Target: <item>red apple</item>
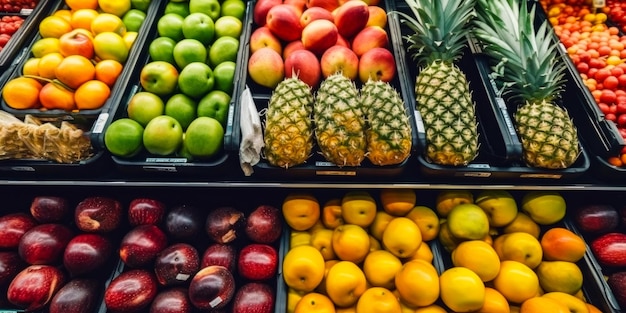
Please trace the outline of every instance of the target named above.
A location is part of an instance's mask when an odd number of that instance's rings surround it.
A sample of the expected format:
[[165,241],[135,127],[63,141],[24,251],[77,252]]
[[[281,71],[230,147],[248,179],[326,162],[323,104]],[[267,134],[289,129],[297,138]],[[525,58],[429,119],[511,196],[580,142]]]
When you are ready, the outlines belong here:
[[162,286],[166,286],[179,285],[188,282],[199,269],[200,265],[199,255],[196,249],[191,245],[184,243],[177,243],[166,248],[159,253],[156,258],[154,268],[157,280]]
[[378,6],[369,4],[368,9],[369,13],[368,22],[367,20],[366,26],[379,26],[383,28],[385,28],[387,24],[387,12],[382,8]]
[[1,216],[0,217],[0,248],[17,248],[21,238],[26,232],[37,225],[36,220],[30,215],[20,212],[18,213],[11,213]]
[[352,50],[346,47],[338,45],[335,45],[327,50],[321,57],[320,62],[323,77],[325,78],[340,71],[345,76],[352,80],[356,80],[359,68],[359,58]]
[[49,223],[60,222],[65,218],[69,211],[68,201],[64,197],[54,196],[37,196],[31,201],[30,211],[31,215],[40,223]]
[[588,204],[577,207],[573,212],[573,220],[581,231],[587,234],[601,234],[613,231],[618,227],[619,221],[619,214],[616,208],[609,204]]
[[0,288],[3,290],[17,274],[27,266],[27,264],[20,257],[17,252],[13,251],[0,251]]
[[188,296],[188,292],[186,288],[179,287],[175,287],[161,291],[157,294],[152,303],[150,307],[150,313],[191,313],[193,310],[193,306],[189,300]]
[[250,213],[246,220],[246,225],[244,229],[247,236],[252,240],[258,243],[262,243],[269,244],[274,242],[281,236],[282,230],[282,212],[277,208],[270,205],[260,205]]
[[266,19],[266,25],[277,37],[285,41],[293,41],[301,38],[302,28],[300,24],[300,17],[295,9],[290,5],[284,4],[280,4],[271,8],[267,14]]
[[322,77],[320,64],[316,56],[311,52],[307,50],[298,50],[291,53],[285,60],[284,66],[286,71],[285,75],[287,78],[296,76],[311,87],[314,88],[318,86]]
[[289,55],[295,51],[300,50],[306,50],[301,40],[296,40],[286,44],[283,49],[282,57],[284,61],[285,60],[289,57]]
[[273,7],[282,3],[282,0],[258,0],[255,4],[253,11],[253,19],[257,26],[264,26],[266,22],[266,17],[269,10]]
[[213,265],[202,269],[194,276],[189,286],[188,292],[191,303],[197,308],[201,310],[215,310],[223,308],[232,301],[235,291],[235,282],[233,274],[226,268],[222,266]]
[[34,265],[39,265],[46,264],[50,265],[56,263],[60,260],[67,245],[73,236],[73,232],[66,225],[50,223],[38,225],[32,228],[23,235],[18,246],[18,252],[21,258],[28,263]]
[[18,307],[30,311],[35,311],[41,309],[47,305],[55,294],[65,282],[65,278],[63,272],[55,266],[47,265],[31,265],[26,268],[17,274],[10,284],[7,291],[7,298],[9,302]]
[[338,45],[346,47],[351,49],[351,46],[347,39],[340,35],[338,35],[338,37],[336,45]]
[[87,273],[93,272],[101,268],[110,258],[113,252],[113,246],[109,239],[99,234],[84,233],[76,236],[70,240],[65,249],[63,256],[63,262],[64,266],[72,276],[81,275]]
[[64,34],[59,37],[59,51],[63,56],[76,55],[80,55],[85,57],[88,59],[92,59],[94,56],[94,48],[93,39],[90,33],[82,29],[75,29],[71,31]]
[[250,53],[253,53],[262,48],[268,47],[274,50],[280,54],[282,51],[282,44],[279,38],[274,35],[267,26],[263,26],[255,29],[250,36]]
[[626,267],[626,234],[614,232],[610,232],[594,239],[591,244],[591,248],[598,261],[602,266],[617,267]]
[[99,295],[101,291],[100,288],[100,284],[96,279],[78,278],[70,281],[58,290],[50,302],[48,313],[72,313],[93,312],[100,301]]
[[274,312],[275,297],[273,288],[264,283],[254,282],[250,282],[240,287],[237,291],[234,300],[233,309],[233,313],[269,313]]
[[284,79],[284,61],[279,53],[272,49],[265,47],[267,48],[262,48],[251,54],[248,60],[248,73],[253,82],[261,86],[273,89]]
[[348,1],[337,8],[337,9],[333,11],[334,21],[338,28],[339,34],[346,38],[351,38],[364,28],[369,18],[369,14],[368,5],[362,1]]
[[306,8],[307,0],[284,0],[283,3],[289,5],[290,5],[297,11],[299,16],[303,13]]
[[305,49],[309,50],[317,55],[321,55],[329,48],[336,44],[338,36],[337,28],[333,22],[326,20],[315,20],[303,28],[301,40]]
[[331,12],[340,6],[338,0],[307,0],[307,2],[306,6],[309,8],[316,7],[320,7],[325,9]]
[[389,45],[389,41],[387,33],[384,29],[378,26],[368,26],[361,30],[353,39],[351,45],[353,51],[360,57],[365,53],[374,48],[383,48],[388,49]]
[[241,249],[238,258],[238,273],[243,277],[247,279],[257,281],[266,280],[272,278],[276,275],[278,264],[278,254],[275,248],[266,244],[250,244]]
[[300,17],[300,22],[302,27],[306,27],[310,22],[321,19],[330,21],[334,23],[334,18],[332,12],[322,7],[310,7],[304,11]]
[[158,227],[154,225],[140,225],[129,231],[122,239],[119,250],[119,254],[120,258],[127,266],[136,268],[150,264],[163,249],[167,247],[167,238],[164,232]]
[[122,219],[122,207],[120,202],[112,198],[95,196],[86,198],[79,203],[75,209],[75,223],[80,230],[86,232],[96,232],[101,233],[110,232],[117,229]]
[[209,213],[206,219],[206,227],[205,225],[206,232],[213,241],[222,244],[234,241],[238,236],[244,221],[244,214],[240,211],[231,207],[220,207],[209,212]]
[[162,220],[165,213],[166,208],[164,203],[160,201],[155,199],[145,198],[134,198],[130,203],[128,210],[128,216],[129,222],[131,226],[136,226],[146,224],[152,224],[156,225],[160,224]]
[[136,312],[148,307],[157,294],[158,288],[157,282],[154,274],[147,270],[143,269],[135,269],[126,271],[113,279],[105,291],[104,298],[105,304],[108,310],[115,312]]
[[202,231],[203,225],[203,219],[200,213],[196,207],[187,205],[180,205],[171,209],[167,214],[165,220],[165,229],[168,234],[176,239],[187,240],[194,239]]
[[211,245],[207,247],[203,254],[201,262],[201,268],[207,267],[213,265],[218,265],[226,267],[229,271],[234,272],[236,269],[236,264],[237,252],[234,246],[229,244],[221,244],[217,243]]
[[396,73],[396,66],[393,54],[387,48],[372,48],[372,49],[363,54],[360,58],[358,68],[360,81],[364,83],[369,79],[378,80],[389,82],[393,79]]
[[618,303],[622,308],[626,306],[626,271],[620,271],[614,272],[608,275],[607,282],[616,299]]

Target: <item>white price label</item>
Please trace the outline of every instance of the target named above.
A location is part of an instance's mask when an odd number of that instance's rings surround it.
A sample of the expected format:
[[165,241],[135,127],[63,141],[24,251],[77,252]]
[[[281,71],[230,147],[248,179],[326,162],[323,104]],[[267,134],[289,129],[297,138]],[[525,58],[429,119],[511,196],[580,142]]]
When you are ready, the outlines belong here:
[[594,8],[604,8],[606,5],[606,1],[604,0],[593,0],[593,4]]

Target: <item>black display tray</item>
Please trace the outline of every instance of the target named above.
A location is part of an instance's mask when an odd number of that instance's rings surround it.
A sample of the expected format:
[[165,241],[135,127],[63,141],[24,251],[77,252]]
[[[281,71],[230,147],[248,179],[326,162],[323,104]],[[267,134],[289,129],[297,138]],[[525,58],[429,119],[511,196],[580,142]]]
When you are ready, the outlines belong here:
[[[468,177],[506,179],[518,179],[561,180],[575,178],[585,173],[590,167],[589,155],[581,142],[580,147],[580,155],[575,163],[568,168],[556,170],[528,167],[522,160],[522,147],[521,142],[515,130],[513,118],[514,112],[504,100],[498,96],[494,83],[490,77],[491,70],[487,57],[483,55],[472,37],[468,36],[467,47],[457,65],[466,75],[472,90],[472,98],[475,103],[479,136],[479,152],[477,158],[466,166],[445,166],[432,163],[422,154],[416,155],[420,171],[425,177]],[[418,72],[418,68],[407,50],[404,57],[409,73],[407,84],[414,85]],[[402,36],[410,35],[410,30],[402,22],[402,15],[394,14],[391,18],[398,19]],[[398,4],[398,11],[413,15],[406,4]],[[422,146],[426,147],[425,131],[422,123],[420,137]],[[411,89],[411,97],[413,106],[415,107],[414,89]]]
[[[29,43],[34,36],[38,33],[38,26],[40,21],[51,13],[51,8],[63,1],[59,0],[50,1],[40,0],[32,10],[23,10],[19,12],[14,12],[10,13],[6,12],[0,12],[0,17],[5,16],[19,16],[25,19],[20,28],[15,32],[0,53],[0,72],[4,72],[11,71],[12,68],[20,62],[23,56],[21,53],[24,45]],[[4,85],[4,80],[0,80],[0,86]]]
[[[1,103],[2,109],[21,119],[28,114],[36,117],[43,122],[50,122],[58,125],[63,121],[69,122],[84,130],[91,140],[92,146],[92,156],[88,158],[75,163],[62,163],[46,160],[16,159],[0,160],[0,172],[7,172],[11,175],[23,175],[27,176],[54,175],[62,174],[69,177],[93,176],[110,168],[111,162],[107,151],[97,144],[98,137],[102,131],[103,122],[116,111],[123,95],[122,92],[127,85],[130,77],[134,70],[134,65],[142,52],[148,29],[153,22],[157,15],[157,10],[161,4],[157,1],[153,1],[147,11],[146,19],[139,30],[135,43],[131,49],[124,69],[111,89],[111,95],[100,109],[90,110],[82,110],[78,112],[70,112],[62,110],[53,110],[41,111],[37,109],[21,110],[10,109],[2,99]],[[8,79],[20,76],[22,67],[30,55],[30,47],[41,37],[37,35],[31,41],[28,46],[24,48],[23,56],[10,75]],[[49,14],[64,7],[64,1],[56,2]]]
[[[348,166],[340,167],[328,161],[319,153],[318,147],[314,144],[312,154],[305,163],[285,169],[269,164],[264,157],[254,167],[254,176],[284,179],[302,178],[306,179],[352,177],[395,177],[404,172],[411,162],[410,157],[398,165],[378,166],[373,164],[366,158],[359,167]],[[404,102],[411,123],[412,139],[411,155],[417,153],[419,146],[417,138],[418,130],[415,120],[414,111],[411,107],[407,92],[403,83],[406,79],[406,69],[398,53],[402,49],[400,34],[396,31],[397,27],[393,26],[394,20],[388,19],[387,29],[390,45],[390,50],[394,55],[396,62],[396,75],[390,83],[398,90]],[[246,86],[250,89],[253,100],[259,112],[266,109],[273,90],[256,84],[249,76],[247,72],[247,65],[250,54],[249,35],[245,43],[243,65],[240,74],[246,79],[241,79],[241,87],[237,104],[241,102],[241,94]],[[382,1],[380,6],[385,8],[386,12],[391,12],[395,7],[394,1]],[[240,129],[236,129],[232,142],[236,142],[237,150],[241,139]],[[251,32],[254,26],[253,19],[248,19],[248,26]],[[248,6],[251,11],[256,1],[249,1]],[[241,114],[238,107],[234,117],[238,119]],[[264,126],[264,117],[261,115],[261,121]],[[361,83],[357,83],[358,88]]]
[[[212,158],[203,160],[189,160],[184,157],[174,156],[158,156],[150,154],[144,150],[137,155],[127,158],[112,155],[111,158],[116,168],[125,173],[140,175],[185,175],[209,177],[218,177],[232,170],[235,165],[239,171],[237,163],[238,142],[236,146],[232,141],[234,131],[239,129],[239,117],[235,115],[239,107],[236,96],[240,91],[239,75],[242,65],[241,57],[244,44],[249,37],[246,23],[244,21],[233,83],[234,89],[229,108],[222,151]],[[152,39],[158,37],[157,22],[159,17],[163,14],[167,1],[155,1],[160,3],[156,14],[156,18],[149,26],[142,50],[136,60],[134,68],[118,98],[120,106],[114,111],[98,120],[101,126],[91,139],[99,149],[105,150],[104,135],[109,125],[116,119],[127,117],[127,105],[134,94],[142,90],[139,80],[140,73],[143,66],[151,61],[147,47]],[[252,9],[247,7],[245,20],[252,20]]]

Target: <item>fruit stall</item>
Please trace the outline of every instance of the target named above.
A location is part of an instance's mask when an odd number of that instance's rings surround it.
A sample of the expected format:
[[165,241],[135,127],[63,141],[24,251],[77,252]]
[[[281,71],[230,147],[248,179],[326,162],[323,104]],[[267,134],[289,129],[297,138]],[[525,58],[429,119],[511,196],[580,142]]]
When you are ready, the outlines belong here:
[[4,200],[0,216],[0,312],[111,312],[358,313],[451,312],[535,312],[620,313],[626,309],[626,11],[624,1],[556,0],[349,0],[0,0],[0,195]]

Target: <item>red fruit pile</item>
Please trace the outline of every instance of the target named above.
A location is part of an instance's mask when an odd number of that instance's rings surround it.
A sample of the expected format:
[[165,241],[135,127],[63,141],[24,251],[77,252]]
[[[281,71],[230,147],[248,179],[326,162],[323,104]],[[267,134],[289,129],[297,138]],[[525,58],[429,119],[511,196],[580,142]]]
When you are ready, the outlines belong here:
[[609,9],[608,15],[611,21],[617,24],[620,28],[622,32],[626,32],[626,2],[619,0],[610,0],[606,2]]
[[[583,0],[555,0],[541,2],[555,31],[581,76],[584,83],[589,89],[595,101],[607,120],[615,122],[622,137],[626,139],[626,36],[622,35],[617,27],[607,25],[607,18],[608,7],[596,13],[592,12],[593,8]],[[609,158],[609,163],[620,167],[626,165],[626,148],[618,156]]]
[[17,16],[3,16],[0,20],[0,52],[4,48],[10,39],[13,34],[20,28],[24,21],[23,17]]
[[5,12],[15,13],[19,12],[23,9],[34,9],[37,4],[40,1],[30,0],[0,0],[0,11]]

